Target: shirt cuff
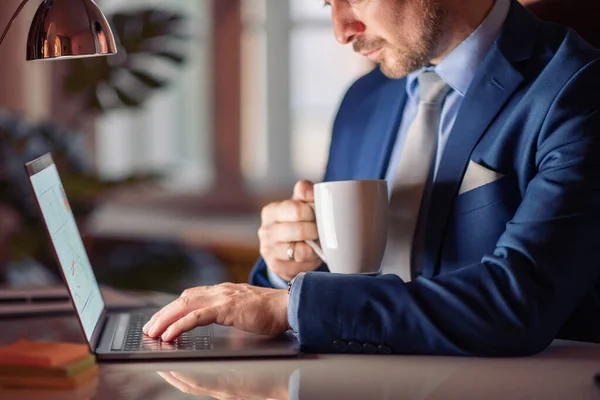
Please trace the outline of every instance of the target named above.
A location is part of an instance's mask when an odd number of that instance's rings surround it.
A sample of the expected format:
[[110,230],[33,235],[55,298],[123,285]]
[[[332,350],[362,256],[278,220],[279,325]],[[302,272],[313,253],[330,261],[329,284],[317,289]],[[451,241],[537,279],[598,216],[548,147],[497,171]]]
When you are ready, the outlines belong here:
[[275,289],[287,289],[288,283],[288,282],[284,280],[275,274],[269,269],[267,268],[268,277],[270,282]]
[[294,280],[290,291],[288,305],[288,322],[290,326],[295,333],[298,338],[299,332],[299,325],[298,310],[300,299],[300,295],[302,287],[303,280],[305,276],[305,273],[300,273]]

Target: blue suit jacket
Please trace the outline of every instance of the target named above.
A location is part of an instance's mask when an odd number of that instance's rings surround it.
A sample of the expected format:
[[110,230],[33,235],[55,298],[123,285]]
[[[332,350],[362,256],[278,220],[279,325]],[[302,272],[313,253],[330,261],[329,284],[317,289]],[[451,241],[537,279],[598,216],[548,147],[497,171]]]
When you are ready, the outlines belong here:
[[[445,150],[431,193],[426,231],[423,275],[407,284],[395,276],[363,277],[316,272],[305,275],[298,308],[301,341],[305,351],[334,352],[339,341],[387,346],[397,353],[491,356],[523,355],[541,351],[556,337],[596,341],[600,339],[600,54],[572,31],[538,20],[514,0],[507,21],[477,74],[463,102]],[[390,80],[377,69],[356,82],[345,96],[335,123],[325,180],[381,179],[385,176],[406,98],[405,79]],[[458,196],[459,186],[470,160],[506,175],[500,180]],[[269,287],[265,263],[260,259],[251,275],[251,283]]]

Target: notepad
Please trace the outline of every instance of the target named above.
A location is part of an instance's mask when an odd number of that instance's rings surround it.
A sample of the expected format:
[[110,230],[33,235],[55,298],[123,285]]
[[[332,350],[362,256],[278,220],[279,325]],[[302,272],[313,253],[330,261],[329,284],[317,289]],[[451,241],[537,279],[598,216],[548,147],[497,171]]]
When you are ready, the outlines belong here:
[[88,346],[84,344],[77,344],[54,342],[38,342],[21,339],[18,341],[0,348],[0,365],[50,367],[56,367],[65,365],[76,362],[88,357],[90,353]]
[[84,359],[71,363],[56,367],[42,367],[18,365],[0,365],[0,377],[23,376],[54,377],[70,377],[78,374],[93,366],[96,360],[95,356],[90,354]]

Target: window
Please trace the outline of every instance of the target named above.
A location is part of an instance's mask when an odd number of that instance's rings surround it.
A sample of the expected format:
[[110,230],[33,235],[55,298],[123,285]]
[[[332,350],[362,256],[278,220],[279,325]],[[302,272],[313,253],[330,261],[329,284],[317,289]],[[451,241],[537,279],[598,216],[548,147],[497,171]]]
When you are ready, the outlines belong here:
[[[245,186],[255,192],[288,190],[299,177],[320,181],[326,163],[333,119],[345,90],[358,77],[371,69],[370,63],[354,53],[349,46],[343,47],[336,42],[332,33],[330,12],[317,0],[173,0],[166,3],[159,0],[103,0],[102,7],[108,13],[117,9],[149,4],[181,10],[198,22],[200,39],[191,44],[191,58],[183,70],[175,73],[175,84],[156,94],[140,112],[114,112],[100,118],[97,124],[96,158],[99,171],[106,178],[118,178],[131,173],[155,171],[165,175],[165,185],[171,190],[236,193],[221,186],[241,186],[235,175],[241,165]],[[239,5],[242,14],[241,61],[241,95],[232,89],[227,96],[228,102],[223,102],[215,109],[215,92],[223,91],[219,82],[233,82],[234,78],[221,76],[217,80],[213,60],[217,51],[210,45],[219,39],[211,36],[210,17],[216,8],[226,15],[234,16]],[[233,105],[236,98],[241,104],[241,127],[215,128],[228,104]],[[233,23],[231,27],[214,26],[216,31],[224,30],[225,35],[235,34]],[[225,146],[229,140],[234,144],[241,140],[242,151]],[[232,119],[238,118],[237,110],[232,106]],[[216,65],[227,65],[225,59]],[[238,74],[236,67],[229,72]]]
[[280,188],[288,190],[299,177],[316,181],[321,180],[327,158],[332,123],[343,94],[352,82],[371,68],[370,63],[354,53],[349,46],[344,47],[336,42],[332,30],[330,10],[322,7],[322,3],[314,0],[242,0],[242,11],[244,27],[243,40],[243,95],[242,110],[243,166],[246,179],[259,188],[276,189]]
[[[195,37],[189,42],[188,58],[183,67],[167,71],[172,81],[171,85],[154,93],[141,110],[122,110],[109,112],[97,119],[95,141],[97,168],[102,177],[108,179],[122,178],[131,174],[155,172],[164,176],[163,185],[170,190],[181,192],[196,192],[208,189],[213,176],[213,165],[211,155],[211,94],[210,63],[210,20],[211,2],[207,0],[171,0],[167,2],[160,0],[101,0],[101,5],[106,15],[119,10],[141,7],[162,7],[183,13],[188,18]],[[156,60],[146,67],[161,70],[169,66]]]

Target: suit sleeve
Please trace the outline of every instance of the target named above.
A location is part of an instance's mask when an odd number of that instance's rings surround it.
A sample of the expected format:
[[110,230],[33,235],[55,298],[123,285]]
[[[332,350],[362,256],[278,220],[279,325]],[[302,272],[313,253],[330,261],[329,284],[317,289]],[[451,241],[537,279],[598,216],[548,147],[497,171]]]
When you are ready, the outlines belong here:
[[260,258],[256,263],[252,270],[250,275],[249,282],[251,285],[268,288],[275,288],[275,287],[269,278],[269,272],[264,259]]
[[[287,283],[284,285],[272,278],[271,274],[268,269],[264,260],[265,259],[260,258],[255,265],[250,275],[249,283],[252,285],[261,287],[279,289],[287,288]],[[321,264],[314,272],[329,272],[328,268],[326,264]],[[284,281],[280,278],[281,282]]]
[[536,174],[529,182],[521,204],[500,238],[494,251],[475,265],[429,279],[421,277],[407,284],[396,276],[365,277],[315,273],[307,273],[303,280],[298,303],[299,337],[304,349],[310,352],[335,352],[334,342],[339,341],[390,347],[394,353],[475,356],[518,356],[536,353],[546,348],[556,336],[560,328],[600,276],[600,165],[600,104],[598,91],[590,88],[599,86],[600,69],[597,63],[592,63],[575,75],[556,98],[539,130],[535,151],[529,159],[536,167]]

